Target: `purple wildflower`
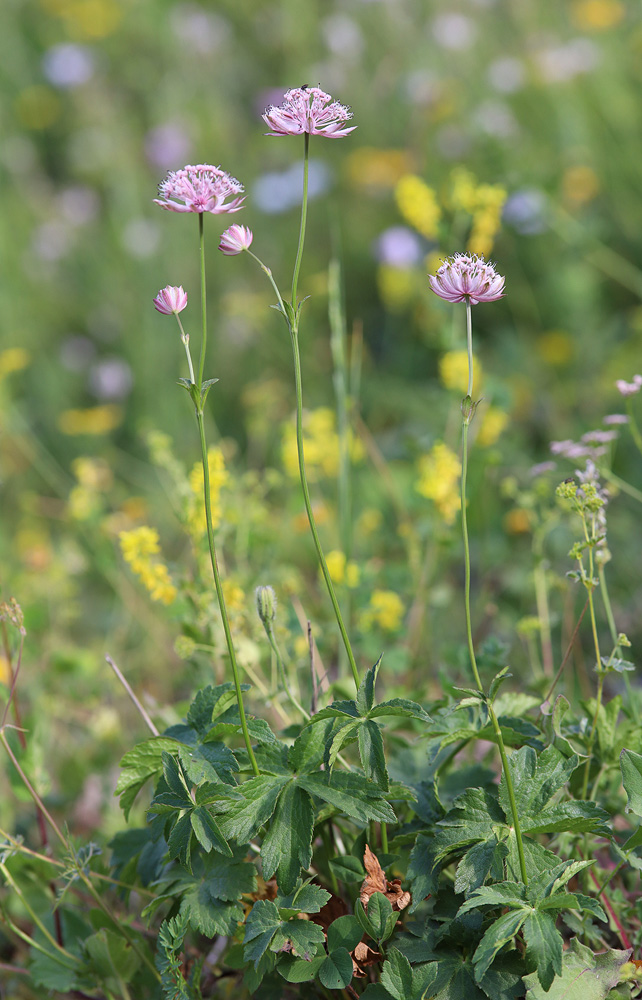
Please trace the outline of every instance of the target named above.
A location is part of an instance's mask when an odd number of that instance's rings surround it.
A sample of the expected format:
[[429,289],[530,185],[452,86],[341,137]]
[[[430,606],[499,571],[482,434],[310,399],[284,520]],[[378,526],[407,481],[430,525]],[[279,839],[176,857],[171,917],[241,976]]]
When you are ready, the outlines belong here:
[[631,383],[627,383],[626,381],[621,379],[616,381],[616,386],[621,395],[625,397],[638,393],[642,387],[642,375],[636,374]]
[[248,249],[252,243],[253,239],[253,232],[248,228],[238,224],[234,224],[223,233],[218,247],[221,252],[226,255],[236,255]]
[[529,471],[530,476],[534,478],[555,470],[557,466],[555,462],[551,461],[545,461],[532,466]]
[[481,256],[458,253],[444,261],[437,271],[435,276],[429,276],[430,287],[436,294],[447,301],[455,303],[467,301],[471,304],[494,301],[503,297],[505,278],[497,273],[493,264],[485,261]]
[[287,90],[283,104],[279,107],[272,105],[267,109],[262,117],[271,130],[267,135],[274,136],[310,134],[333,138],[344,137],[354,130],[356,126],[344,128],[343,124],[352,118],[352,112],[318,87],[304,87]]
[[589,444],[605,444],[615,440],[618,436],[618,432],[614,430],[608,430],[596,429],[586,433],[581,437],[582,442]]
[[605,416],[603,419],[603,423],[607,425],[623,425],[629,423],[629,419],[628,415],[624,414],[615,413]]
[[167,286],[161,290],[153,301],[156,310],[165,315],[177,314],[185,309],[187,302],[187,295],[182,286]]
[[[166,210],[182,213],[192,212],[201,214],[206,212],[216,214],[235,212],[241,208],[244,198],[239,197],[245,188],[233,177],[218,167],[202,165],[189,165],[177,171],[169,171],[166,178],[159,186],[159,198],[153,200],[157,205]],[[232,197],[232,201],[226,202],[227,197]]]

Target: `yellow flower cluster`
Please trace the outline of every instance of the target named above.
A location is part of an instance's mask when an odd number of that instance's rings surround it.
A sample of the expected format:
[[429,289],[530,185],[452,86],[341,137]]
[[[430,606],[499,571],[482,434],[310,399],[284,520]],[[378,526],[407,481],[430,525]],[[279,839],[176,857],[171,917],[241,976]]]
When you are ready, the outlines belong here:
[[454,211],[464,211],[472,216],[472,225],[467,247],[468,252],[488,257],[492,249],[495,237],[501,225],[501,214],[507,195],[506,190],[498,185],[478,184],[474,174],[460,166],[451,173],[451,186],[450,202]]
[[[321,478],[334,478],[339,472],[339,439],[336,428],[336,416],[334,410],[325,406],[303,413],[303,432],[304,454],[308,481],[317,481]],[[281,451],[283,464],[286,472],[291,478],[298,478],[299,472],[295,424],[291,420],[283,426],[283,434]],[[350,434],[349,449],[352,462],[358,462],[363,458],[364,450],[360,440]]]
[[345,553],[339,550],[333,550],[327,554],[326,559],[327,565],[332,581],[339,585],[344,584],[350,588],[354,588],[358,586],[360,579],[360,568],[355,562],[347,560]]
[[100,494],[109,490],[113,482],[113,475],[105,460],[82,456],[72,461],[72,470],[77,481],[77,485],[70,491],[68,503],[71,517],[81,521],[90,519],[93,515],[100,512],[101,506]]
[[[195,542],[200,542],[207,532],[204,495],[204,480],[202,463],[198,462],[193,467],[189,475],[189,483],[192,494],[188,497],[187,510],[187,529]],[[220,448],[212,447],[208,451],[208,463],[210,487],[210,496],[212,523],[215,530],[221,521],[221,493],[222,489],[229,479],[229,474],[225,467],[224,457]]]
[[438,232],[438,228],[442,213],[435,191],[416,175],[407,174],[398,181],[395,190],[395,198],[402,217],[421,234],[429,239],[436,239]]
[[113,0],[41,0],[42,7],[49,13],[62,19],[70,36],[78,40],[96,40],[104,38],[110,35],[116,30],[122,19],[123,11],[120,4]]
[[572,7],[573,18],[579,28],[583,30],[605,30],[614,26],[622,21],[626,13],[624,4],[618,0],[578,0]]
[[[468,386],[468,355],[466,350],[453,350],[445,353],[439,360],[439,374],[441,381],[445,388],[466,395]],[[473,356],[473,394],[480,391],[483,373],[481,363]]]
[[30,362],[30,353],[21,347],[13,347],[0,352],[0,379],[11,373],[24,369]]
[[430,452],[420,458],[418,465],[419,478],[415,485],[418,492],[423,496],[433,501],[446,524],[452,524],[460,507],[459,481],[461,473],[461,463],[459,458],[444,442],[436,442]]
[[114,404],[105,404],[87,409],[70,409],[61,413],[58,419],[58,424],[62,432],[69,435],[101,435],[109,433],[122,422],[122,411],[120,407]]
[[393,632],[398,630],[402,624],[405,607],[399,595],[393,591],[387,590],[375,590],[371,596],[369,604],[360,617],[360,626],[363,631],[367,631],[375,625],[385,631]]
[[476,443],[483,447],[491,447],[498,439],[508,423],[509,417],[508,413],[496,407],[490,406],[486,411],[483,417],[477,434]]
[[159,537],[156,530],[148,526],[141,526],[135,529],[121,532],[119,536],[121,550],[124,558],[149,592],[152,600],[159,601],[165,604],[171,604],[177,596],[177,591],[171,579],[167,566],[155,557],[160,553]]

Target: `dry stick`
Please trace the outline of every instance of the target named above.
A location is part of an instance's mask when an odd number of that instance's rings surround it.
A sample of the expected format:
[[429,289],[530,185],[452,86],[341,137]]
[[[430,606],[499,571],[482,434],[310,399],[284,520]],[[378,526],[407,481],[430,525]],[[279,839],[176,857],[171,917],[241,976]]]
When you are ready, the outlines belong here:
[[[315,640],[313,638],[314,658],[314,664],[320,690],[326,693],[329,689],[329,681],[327,672],[322,660]],[[308,634],[307,629],[307,622],[308,620],[301,602],[297,596],[293,594],[291,601],[301,629],[304,633]]]
[[[560,678],[572,650],[584,616],[589,604],[589,597],[587,599],[577,622],[560,666],[546,695],[543,704],[549,701],[552,694]],[[541,707],[539,715],[543,714]]]
[[159,732],[143,706],[139,700],[123,674],[110,656],[106,654],[105,658],[109,665],[110,665],[143,719],[154,736],[158,736]]

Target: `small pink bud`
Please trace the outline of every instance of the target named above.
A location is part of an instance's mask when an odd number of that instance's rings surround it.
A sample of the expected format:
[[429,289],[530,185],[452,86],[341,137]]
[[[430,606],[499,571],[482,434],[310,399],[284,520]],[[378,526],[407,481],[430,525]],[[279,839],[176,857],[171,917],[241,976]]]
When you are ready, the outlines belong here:
[[219,249],[224,255],[236,255],[246,250],[251,246],[253,239],[253,234],[251,230],[243,225],[233,224],[222,234]]
[[182,286],[167,286],[161,290],[153,301],[156,309],[161,313],[166,315],[177,314],[185,309],[187,302],[187,295]]

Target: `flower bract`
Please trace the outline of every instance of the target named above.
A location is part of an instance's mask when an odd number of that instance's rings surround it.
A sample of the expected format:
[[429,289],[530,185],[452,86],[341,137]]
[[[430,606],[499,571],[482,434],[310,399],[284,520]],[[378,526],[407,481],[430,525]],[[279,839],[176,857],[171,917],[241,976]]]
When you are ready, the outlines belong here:
[[476,255],[458,253],[444,261],[434,276],[429,276],[430,286],[436,294],[447,301],[455,303],[462,302],[476,303],[495,301],[504,295],[505,278],[497,273],[493,264]]
[[352,118],[352,112],[318,87],[304,87],[287,90],[282,106],[270,106],[262,117],[271,130],[268,135],[274,136],[310,134],[333,138],[344,137],[354,130],[355,126],[345,128],[344,123]]
[[244,189],[240,182],[219,167],[202,164],[200,165],[189,165],[176,171],[170,171],[159,186],[159,198],[154,199],[154,203],[167,210],[182,213],[190,212],[219,214],[239,211],[245,198],[239,196],[243,194]]

